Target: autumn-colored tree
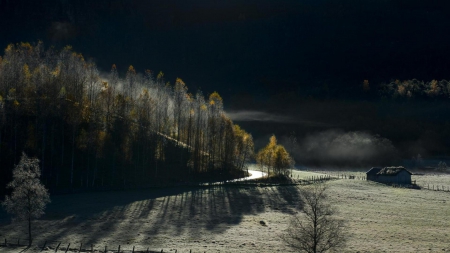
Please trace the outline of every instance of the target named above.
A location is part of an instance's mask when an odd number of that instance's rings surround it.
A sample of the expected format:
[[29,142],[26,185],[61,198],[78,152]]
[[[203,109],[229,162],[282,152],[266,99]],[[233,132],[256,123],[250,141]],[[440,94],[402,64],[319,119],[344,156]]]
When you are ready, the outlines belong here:
[[289,175],[289,170],[293,165],[293,160],[289,154],[283,146],[278,144],[275,135],[271,135],[268,145],[259,151],[256,157],[257,162],[262,169],[267,168],[268,176],[271,170],[276,175]]

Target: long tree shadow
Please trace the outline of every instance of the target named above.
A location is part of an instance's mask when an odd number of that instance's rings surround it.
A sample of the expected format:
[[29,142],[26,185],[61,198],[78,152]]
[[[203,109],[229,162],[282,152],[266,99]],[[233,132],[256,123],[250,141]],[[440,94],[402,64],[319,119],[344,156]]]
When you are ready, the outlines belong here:
[[[207,234],[221,234],[231,227],[241,223],[245,215],[255,215],[271,209],[288,214],[293,214],[298,210],[300,202],[300,190],[295,186],[261,187],[221,186],[217,185],[208,187],[186,187],[110,192],[82,193],[78,194],[53,196],[44,216],[33,224],[36,243],[62,241],[66,243],[101,244],[137,244],[156,245],[163,241],[172,240],[175,244],[180,237],[189,240],[198,240]],[[7,215],[0,213],[0,236],[11,237],[24,237],[25,226],[16,227],[12,224],[8,224]]]

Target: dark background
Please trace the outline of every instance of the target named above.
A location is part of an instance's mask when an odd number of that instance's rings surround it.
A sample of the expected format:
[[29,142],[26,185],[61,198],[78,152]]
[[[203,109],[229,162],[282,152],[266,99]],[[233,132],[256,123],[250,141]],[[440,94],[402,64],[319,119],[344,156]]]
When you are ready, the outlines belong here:
[[[382,100],[377,93],[377,85],[395,79],[439,80],[449,78],[450,49],[450,1],[390,0],[313,0],[203,1],[71,0],[46,0],[40,1],[0,0],[0,47],[5,48],[8,43],[44,41],[47,46],[63,47],[68,44],[87,58],[94,60],[102,71],[108,72],[115,63],[122,75],[131,63],[140,73],[149,68],[155,72],[163,71],[167,80],[173,83],[176,77],[183,78],[192,93],[200,88],[206,95],[216,90],[223,96],[226,112],[243,112],[249,115],[256,111],[263,112],[265,116],[251,119],[235,118],[237,122],[254,135],[257,148],[262,146],[273,132],[285,143],[288,135],[295,130],[300,150],[307,139],[333,129],[338,137],[346,133],[366,133],[372,138],[391,141],[397,150],[399,159],[419,155],[431,157],[448,155],[450,143],[450,111],[447,101],[400,101]],[[372,90],[368,93],[362,92],[362,80],[369,80]]]

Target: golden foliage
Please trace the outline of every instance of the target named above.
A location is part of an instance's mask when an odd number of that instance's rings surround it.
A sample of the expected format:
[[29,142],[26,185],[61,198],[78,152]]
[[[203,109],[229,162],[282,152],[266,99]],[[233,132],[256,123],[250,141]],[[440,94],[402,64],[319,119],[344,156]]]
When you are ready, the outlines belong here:
[[180,85],[181,87],[185,87],[185,83],[184,82],[181,78],[176,78],[176,82],[175,83]]
[[32,75],[29,69],[29,66],[26,64],[24,64],[23,68],[23,72],[25,77],[25,81],[28,83],[30,80]]
[[135,75],[136,75],[136,72],[133,66],[131,64],[128,69],[127,76],[128,74]]
[[219,93],[215,91],[211,95],[210,93],[209,100],[209,104],[212,106],[217,106],[221,107],[223,102],[222,98],[219,94]]
[[13,51],[14,45],[12,44],[8,44],[8,45],[5,49],[5,53],[11,53]]
[[271,148],[276,146],[277,144],[277,140],[275,136],[276,135],[272,135],[269,140],[269,147],[271,147]]
[[440,87],[438,85],[438,81],[436,80],[432,80],[430,84],[430,87],[428,91],[426,92],[430,95],[433,96],[438,95],[440,91]]
[[157,79],[160,80],[164,77],[164,73],[161,71],[160,71],[157,76]]
[[401,85],[399,85],[397,89],[398,94],[402,96],[404,96],[406,92],[405,86]]
[[60,72],[60,68],[61,67],[57,66],[56,67],[51,73],[53,77],[55,77],[59,76]]
[[363,83],[363,90],[367,92],[367,91],[371,90],[370,89],[369,81],[368,80],[364,80]]
[[210,94],[209,98],[210,100],[223,101],[222,97],[221,97],[217,91],[215,91],[211,94]]
[[272,135],[269,140],[268,145],[262,149],[257,153],[256,159],[259,166],[263,167],[267,167],[267,169],[270,173],[270,168],[276,174],[281,175],[285,175],[288,173],[288,169],[293,166],[293,160],[289,154],[283,146],[277,144],[277,140],[275,136],[276,135]]
[[23,50],[28,51],[26,52],[31,53],[33,49],[33,48],[30,43],[27,42],[23,43],[25,42],[21,42],[20,45],[20,49]]

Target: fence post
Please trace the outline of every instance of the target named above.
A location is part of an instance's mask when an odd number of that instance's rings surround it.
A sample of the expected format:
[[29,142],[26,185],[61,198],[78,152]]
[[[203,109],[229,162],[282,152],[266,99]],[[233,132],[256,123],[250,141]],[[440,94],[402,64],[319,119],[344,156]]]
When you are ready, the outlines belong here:
[[91,244],[91,253],[95,252],[94,251],[93,248],[93,244]]
[[45,241],[44,246],[43,246],[41,251],[43,251],[45,248],[47,241]]
[[5,247],[7,247],[7,239],[5,237]]
[[69,243],[65,252],[67,252],[69,250],[70,244],[71,243]]
[[120,253],[120,244],[118,248],[118,253]]
[[55,250],[56,253],[57,251],[60,246],[61,242],[60,241]]
[[149,248],[147,248],[147,253],[149,253]]
[[106,253],[107,251],[107,245],[105,245],[105,251],[104,252]]
[[132,253],[134,253],[135,247],[136,246],[133,246]]
[[18,238],[17,246],[20,246],[20,238]]

